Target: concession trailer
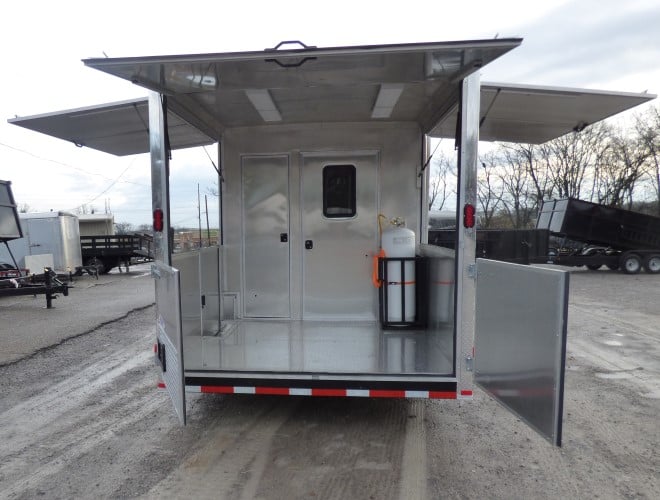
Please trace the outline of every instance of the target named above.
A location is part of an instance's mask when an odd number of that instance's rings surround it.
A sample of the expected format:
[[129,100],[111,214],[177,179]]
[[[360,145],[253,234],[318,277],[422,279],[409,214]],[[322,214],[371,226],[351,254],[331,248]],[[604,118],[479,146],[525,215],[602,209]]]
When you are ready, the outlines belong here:
[[[518,85],[480,84],[479,69],[521,44],[519,38],[449,42],[319,48],[292,41],[255,52],[87,59],[84,64],[150,90],[148,98],[8,120],[14,124],[120,156],[150,151],[151,161],[157,317],[156,356],[180,421],[186,423],[186,392],[245,394],[472,399],[475,383],[558,446],[561,440],[568,278],[564,271],[475,259],[475,214],[479,139],[541,143],[652,99],[651,95]],[[169,163],[171,150],[217,143],[221,231],[217,246],[174,255],[170,233]],[[455,250],[427,245],[428,212],[427,189],[432,138],[454,138],[458,157],[459,179]]]

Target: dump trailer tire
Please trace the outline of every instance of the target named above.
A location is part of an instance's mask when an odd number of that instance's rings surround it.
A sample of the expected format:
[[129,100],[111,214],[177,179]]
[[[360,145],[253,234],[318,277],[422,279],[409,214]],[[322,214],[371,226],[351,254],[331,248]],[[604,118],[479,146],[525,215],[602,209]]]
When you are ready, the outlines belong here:
[[620,266],[624,273],[629,274],[635,274],[639,273],[642,268],[642,258],[638,254],[632,253],[625,253],[621,258],[620,262]]
[[644,266],[645,270],[649,273],[654,274],[660,273],[660,254],[652,254],[647,256],[644,260]]
[[607,266],[610,270],[615,271],[619,269],[620,267],[620,265],[618,264],[607,264]]

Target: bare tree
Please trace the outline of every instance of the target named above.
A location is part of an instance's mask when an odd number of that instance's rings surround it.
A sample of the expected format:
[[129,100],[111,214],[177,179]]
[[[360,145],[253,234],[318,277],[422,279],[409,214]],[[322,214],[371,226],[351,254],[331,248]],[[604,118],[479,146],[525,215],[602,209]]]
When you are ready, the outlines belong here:
[[133,229],[133,224],[128,222],[119,222],[115,224],[116,235],[117,234],[121,235],[125,234],[129,234],[133,232],[134,228]]
[[480,227],[484,229],[490,228],[497,210],[502,200],[502,185],[497,174],[498,164],[497,156],[492,151],[483,155],[481,159],[481,168],[478,173],[478,185],[477,198],[480,209]]
[[592,173],[593,166],[599,163],[599,158],[603,155],[607,145],[607,127],[602,122],[588,127],[580,132],[572,132],[539,146],[540,160],[545,163],[544,167],[549,179],[552,189],[552,194],[560,198],[579,198],[586,195],[583,185],[588,173]]
[[513,228],[517,229],[529,227],[533,214],[537,212],[537,201],[536,190],[530,174],[527,155],[522,151],[501,146],[499,152],[501,157],[502,165],[499,175],[503,191],[502,206]]
[[21,213],[26,213],[30,212],[30,207],[27,203],[23,203],[18,205],[18,211]]
[[521,165],[524,164],[527,170],[535,191],[533,201],[535,206],[539,208],[543,201],[553,197],[553,190],[552,177],[550,171],[550,163],[543,160],[539,146],[534,144],[515,144],[509,147],[514,149]]
[[644,175],[650,153],[643,141],[638,137],[630,136],[623,130],[610,127],[608,131],[608,145],[603,150],[595,169],[593,197],[600,203],[614,206],[632,208],[633,196],[637,183]]
[[431,164],[431,173],[429,183],[428,210],[442,210],[447,200],[450,193],[455,193],[456,187],[456,170],[455,161],[447,156],[444,152],[440,151],[435,154]]
[[635,129],[640,141],[646,147],[648,154],[646,173],[653,187],[655,198],[657,214],[660,215],[660,107],[655,106],[648,109],[644,115],[636,117]]

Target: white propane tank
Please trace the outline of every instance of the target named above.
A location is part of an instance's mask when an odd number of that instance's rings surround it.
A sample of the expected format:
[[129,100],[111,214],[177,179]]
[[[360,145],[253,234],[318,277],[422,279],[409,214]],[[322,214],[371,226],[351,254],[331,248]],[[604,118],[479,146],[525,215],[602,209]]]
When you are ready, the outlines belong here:
[[[415,268],[414,261],[404,262],[404,275],[402,280],[401,262],[388,262],[387,267],[387,320],[391,322],[411,322],[415,320],[416,311],[415,296]],[[382,248],[387,258],[415,257],[415,233],[411,230],[400,225],[394,225],[382,231]],[[405,301],[405,311],[402,311],[402,287]]]

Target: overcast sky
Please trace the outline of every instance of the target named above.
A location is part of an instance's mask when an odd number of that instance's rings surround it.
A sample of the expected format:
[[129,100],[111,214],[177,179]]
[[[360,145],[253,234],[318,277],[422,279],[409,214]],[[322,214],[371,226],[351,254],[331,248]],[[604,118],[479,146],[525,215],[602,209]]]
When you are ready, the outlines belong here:
[[[151,203],[148,154],[120,158],[83,148],[5,123],[6,119],[144,96],[146,90],[82,65],[81,59],[91,57],[114,57],[258,50],[276,45],[281,40],[299,39],[310,45],[329,46],[421,42],[521,36],[524,44],[482,70],[482,80],[656,93],[660,92],[660,2],[646,0],[466,1],[460,2],[430,1],[341,1],[321,2],[299,1],[184,2],[132,0],[96,1],[29,1],[4,3],[0,34],[2,93],[0,99],[0,179],[12,181],[16,201],[38,211],[74,209],[82,204],[93,205],[99,212],[109,205],[117,222],[150,223]],[[197,182],[201,184],[202,197],[213,181],[213,169],[205,151],[199,149],[173,152],[172,181],[174,195],[172,221],[175,226],[197,225]],[[217,211],[211,196],[209,213]],[[214,156],[215,147],[206,149]]]

